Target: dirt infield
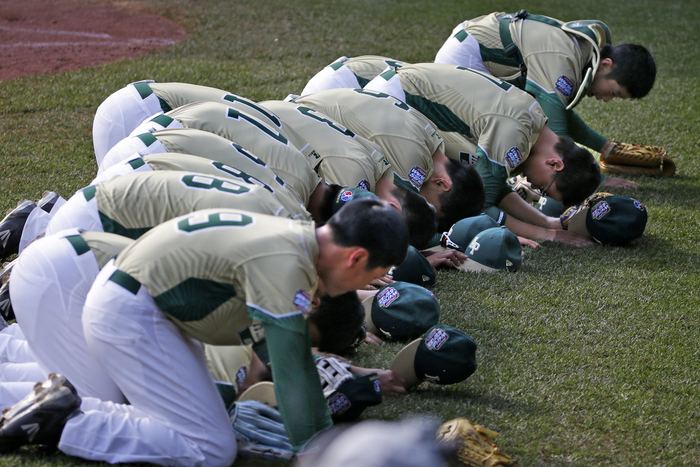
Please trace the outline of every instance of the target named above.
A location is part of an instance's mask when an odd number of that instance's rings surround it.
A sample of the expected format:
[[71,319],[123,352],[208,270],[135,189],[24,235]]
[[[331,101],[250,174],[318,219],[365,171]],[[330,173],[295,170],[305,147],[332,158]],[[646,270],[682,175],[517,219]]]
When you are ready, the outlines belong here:
[[105,63],[128,57],[138,56],[174,43],[186,35],[184,29],[176,23],[156,15],[144,13],[121,5],[129,5],[128,1],[118,5],[75,0],[0,0],[0,80],[73,70],[87,66]]

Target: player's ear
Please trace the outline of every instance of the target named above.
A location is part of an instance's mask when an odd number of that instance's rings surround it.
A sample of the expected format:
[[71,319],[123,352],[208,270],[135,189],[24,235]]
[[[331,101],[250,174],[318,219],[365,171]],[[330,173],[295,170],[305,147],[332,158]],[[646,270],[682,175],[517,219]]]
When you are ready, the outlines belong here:
[[364,248],[358,246],[353,248],[350,252],[349,257],[349,263],[351,267],[355,267],[360,266],[363,268],[365,267],[369,258],[369,252]]
[[558,172],[564,169],[565,165],[561,157],[551,157],[546,160],[546,165],[551,168]]
[[609,72],[612,68],[614,63],[613,62],[611,58],[606,58],[602,60],[601,60],[599,64],[598,71],[603,71],[601,72],[605,73]]
[[452,182],[450,178],[448,177],[434,177],[433,182],[437,188],[441,191],[445,192],[450,190],[452,186]]

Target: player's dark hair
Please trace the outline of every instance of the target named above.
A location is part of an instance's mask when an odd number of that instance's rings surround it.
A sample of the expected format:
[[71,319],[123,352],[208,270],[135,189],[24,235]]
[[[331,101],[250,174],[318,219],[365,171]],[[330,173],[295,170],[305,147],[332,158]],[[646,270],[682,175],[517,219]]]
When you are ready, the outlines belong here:
[[369,254],[366,269],[370,270],[379,267],[389,267],[403,263],[406,256],[409,243],[408,229],[400,213],[387,202],[370,198],[364,198],[355,200],[345,205],[329,219],[327,223],[331,228],[334,243],[343,247],[349,247],[358,246],[367,250]]
[[615,80],[618,84],[626,89],[632,98],[639,99],[647,95],[651,90],[655,82],[656,70],[656,66],[655,61],[651,53],[642,45],[625,43],[613,46],[607,45],[601,49],[601,59],[610,58],[614,64],[607,75],[607,78]]
[[325,224],[330,218],[333,214],[335,197],[336,197],[338,193],[343,187],[339,185],[335,184],[329,184],[329,189],[327,189],[324,195],[318,210],[320,219],[315,219],[316,223],[319,225]]
[[438,228],[440,232],[448,231],[454,223],[464,218],[478,215],[482,210],[485,200],[485,192],[482,178],[473,166],[449,158],[444,165],[452,183],[452,187],[449,191],[441,193],[438,198],[440,202],[441,212],[438,218]]
[[309,314],[309,322],[315,326],[318,331],[319,341],[311,343],[319,349],[319,351],[337,354],[347,353],[354,342],[363,324],[365,315],[363,306],[355,290],[334,297],[326,296],[321,297],[318,309]]
[[395,197],[402,207],[401,214],[407,226],[409,233],[409,241],[412,246],[419,250],[425,249],[437,231],[437,221],[435,208],[417,193],[402,187],[394,186],[391,190],[391,194]]
[[561,202],[566,206],[570,206],[581,203],[597,189],[601,182],[601,174],[599,166],[592,154],[586,149],[577,145],[570,138],[560,137],[554,148],[561,157],[565,167],[555,175],[555,184],[558,191],[562,196]]

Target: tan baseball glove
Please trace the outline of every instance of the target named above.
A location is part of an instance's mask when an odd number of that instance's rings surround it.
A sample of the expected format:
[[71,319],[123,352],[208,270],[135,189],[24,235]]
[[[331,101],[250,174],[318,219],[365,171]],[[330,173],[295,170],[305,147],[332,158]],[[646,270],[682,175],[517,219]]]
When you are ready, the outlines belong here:
[[495,437],[499,434],[478,425],[473,425],[467,418],[458,418],[445,423],[438,428],[437,435],[437,442],[456,449],[456,458],[449,463],[450,467],[464,466],[477,467],[516,466],[517,462],[501,450],[494,442],[491,437]]
[[610,174],[620,174],[643,175],[669,177],[675,174],[676,165],[671,156],[669,156],[663,148],[656,146],[642,145],[611,141],[610,147],[606,153],[601,154],[599,164],[602,172]]

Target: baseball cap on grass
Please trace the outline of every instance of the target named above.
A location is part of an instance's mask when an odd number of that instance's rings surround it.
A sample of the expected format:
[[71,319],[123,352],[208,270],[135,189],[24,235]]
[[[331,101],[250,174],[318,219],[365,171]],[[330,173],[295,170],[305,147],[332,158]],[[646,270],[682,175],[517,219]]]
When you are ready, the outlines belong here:
[[326,398],[332,417],[334,423],[350,422],[356,420],[367,407],[380,404],[382,400],[381,385],[377,373],[361,376],[356,375],[353,379],[345,382],[335,391],[328,396]]
[[501,226],[487,229],[475,235],[466,247],[464,252],[468,259],[457,268],[466,271],[477,271],[492,272],[501,270],[514,271],[518,270],[521,266],[522,262],[522,249],[519,241],[517,237],[505,227]]
[[477,345],[470,336],[456,328],[441,324],[439,324],[429,329],[423,337],[415,340],[403,348],[395,357],[391,365],[390,369],[405,378],[407,390],[427,381],[442,385],[453,384],[463,381],[473,374],[477,367],[476,354]]
[[336,196],[334,200],[333,209],[333,213],[335,213],[339,210],[346,204],[351,201],[356,199],[369,198],[379,199],[374,193],[360,188],[354,187],[356,188],[344,188],[339,191]]
[[432,251],[441,251],[450,248],[464,252],[467,246],[477,234],[489,228],[498,227],[499,225],[492,217],[486,214],[464,218],[455,223],[448,232],[443,233],[440,241],[440,245],[429,249]]
[[373,297],[363,300],[365,308],[365,319],[368,331],[379,336],[399,340],[405,340],[414,339],[439,322],[440,312],[440,305],[432,292],[425,288],[411,283],[396,281],[380,289]]
[[506,220],[507,218],[507,214],[499,209],[495,206],[492,206],[484,210],[482,214],[484,214],[490,217],[498,223],[498,225],[505,225]]
[[399,266],[394,268],[390,273],[395,281],[407,282],[424,287],[435,285],[435,278],[436,274],[434,269],[427,259],[419,250],[412,246],[409,246],[407,256],[403,263]]
[[645,229],[648,217],[647,211],[643,204],[633,198],[614,195],[597,199],[589,206],[584,206],[570,219],[567,229],[593,239],[605,245],[622,246],[637,238],[641,237]]

